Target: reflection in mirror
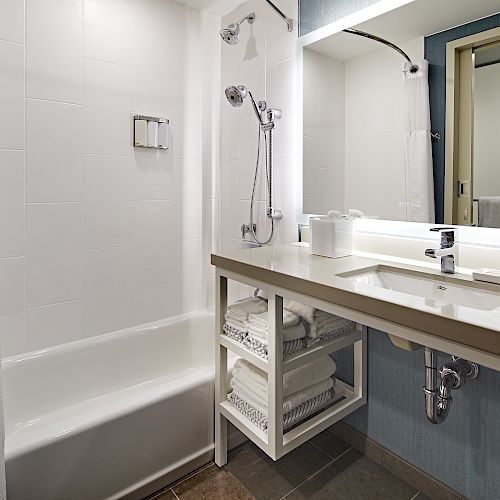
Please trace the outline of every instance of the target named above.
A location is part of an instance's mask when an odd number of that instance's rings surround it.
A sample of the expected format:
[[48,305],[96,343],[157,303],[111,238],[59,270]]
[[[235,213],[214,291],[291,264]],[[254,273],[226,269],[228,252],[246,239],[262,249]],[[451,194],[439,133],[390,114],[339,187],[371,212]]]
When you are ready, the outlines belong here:
[[419,70],[411,74],[412,64],[405,61],[401,54],[377,41],[353,39],[351,32],[335,36],[335,42],[328,38],[305,47],[303,53],[303,201],[304,213],[323,214],[333,209],[345,213],[350,209],[360,210],[366,215],[386,219],[434,222],[432,162],[427,74],[427,67],[423,60],[423,36],[400,45],[417,62]]
[[491,227],[500,228],[500,143],[498,131],[500,124],[500,41],[479,47],[474,50],[474,74],[473,78],[474,114],[473,181],[474,205],[474,223],[482,227]]

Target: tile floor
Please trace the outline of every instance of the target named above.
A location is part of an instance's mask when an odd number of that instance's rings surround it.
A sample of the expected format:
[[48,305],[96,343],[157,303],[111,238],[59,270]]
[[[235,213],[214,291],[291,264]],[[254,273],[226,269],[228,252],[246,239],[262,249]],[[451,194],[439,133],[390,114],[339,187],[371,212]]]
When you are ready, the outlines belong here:
[[326,430],[275,463],[250,442],[230,452],[228,464],[220,469],[212,463],[152,496],[147,500],[198,500],[202,499],[219,500],[278,500],[282,499],[297,500],[301,499],[328,500],[336,499],[353,500],[429,500],[427,497],[384,468],[374,462]]

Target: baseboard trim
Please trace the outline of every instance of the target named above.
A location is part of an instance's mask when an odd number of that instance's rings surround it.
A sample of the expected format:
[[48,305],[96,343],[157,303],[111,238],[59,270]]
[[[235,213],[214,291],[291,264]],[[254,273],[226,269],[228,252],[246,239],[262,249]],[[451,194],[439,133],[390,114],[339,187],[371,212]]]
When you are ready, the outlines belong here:
[[467,500],[465,497],[394,453],[370,438],[355,429],[344,422],[340,421],[330,428],[333,434],[347,442],[355,449],[361,452],[375,462],[387,469],[410,485],[417,489],[430,498],[438,500]]

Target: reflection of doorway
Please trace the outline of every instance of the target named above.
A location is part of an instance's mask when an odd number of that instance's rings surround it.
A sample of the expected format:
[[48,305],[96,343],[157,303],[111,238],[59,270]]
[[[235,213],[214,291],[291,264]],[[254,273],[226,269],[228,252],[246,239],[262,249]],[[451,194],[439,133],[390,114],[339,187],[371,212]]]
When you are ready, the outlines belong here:
[[[446,123],[445,166],[445,218],[444,222],[450,224],[473,225],[476,219],[477,203],[474,202],[475,194],[473,170],[474,160],[474,95],[475,61],[476,57],[486,60],[486,55],[478,55],[484,50],[487,54],[486,46],[495,47],[500,41],[500,28],[496,28],[447,43],[446,69]],[[500,182],[500,172],[498,176]]]
[[[479,199],[486,197],[496,197],[500,203],[500,144],[498,131],[500,119],[500,41],[474,48],[474,84],[473,88],[474,112],[473,160],[472,164],[473,182],[473,204],[474,224],[479,226]],[[483,218],[480,225],[500,227],[500,222]]]

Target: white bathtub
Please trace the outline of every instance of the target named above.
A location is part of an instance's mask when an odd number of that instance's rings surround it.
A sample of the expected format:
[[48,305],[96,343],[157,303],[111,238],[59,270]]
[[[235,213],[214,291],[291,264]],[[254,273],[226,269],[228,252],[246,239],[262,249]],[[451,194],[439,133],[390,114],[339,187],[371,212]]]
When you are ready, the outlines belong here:
[[213,314],[203,311],[17,356],[3,359],[3,385],[6,421],[6,459],[8,496],[10,500],[39,499],[86,500],[123,497],[138,498],[178,478],[210,460],[213,452]]

